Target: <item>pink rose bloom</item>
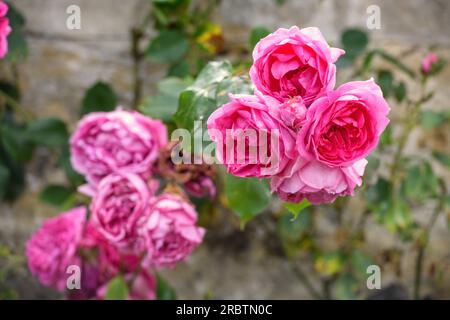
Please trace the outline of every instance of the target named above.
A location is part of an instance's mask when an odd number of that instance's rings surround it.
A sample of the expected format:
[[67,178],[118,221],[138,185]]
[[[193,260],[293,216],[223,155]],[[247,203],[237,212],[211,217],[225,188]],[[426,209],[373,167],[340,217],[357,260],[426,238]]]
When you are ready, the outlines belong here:
[[306,115],[306,120],[298,136],[297,145],[300,155],[307,160],[315,159],[330,166],[348,166],[368,155],[377,145],[381,134],[389,122],[387,116],[390,109],[383,97],[381,89],[371,80],[363,82],[349,82],[339,87],[336,91],[330,92],[315,101],[309,108]]
[[[134,274],[129,274],[125,275],[125,281],[133,281],[129,293],[128,300],[152,300],[156,299],[156,279],[152,274],[145,270],[141,270],[141,271],[134,279]],[[102,300],[105,298],[108,284],[105,284],[97,290],[97,299]]]
[[245,177],[265,177],[273,175],[281,171],[289,160],[296,158],[295,141],[295,132],[284,123],[280,111],[280,102],[274,98],[260,95],[230,95],[231,101],[213,112],[208,120],[208,130],[211,140],[217,142],[216,155],[220,162],[227,167],[227,171],[236,176]]
[[5,57],[8,51],[8,49],[7,36],[10,34],[11,30],[9,23],[9,19],[6,16],[6,15],[8,11],[8,6],[4,2],[0,0],[0,59]]
[[202,242],[205,231],[203,228],[197,226],[197,213],[194,207],[179,196],[174,194],[164,193],[151,199],[150,208],[150,215],[142,219],[139,224],[139,234],[147,251],[147,255],[144,259],[144,266],[169,267],[173,266],[178,262],[183,260]]
[[149,184],[138,175],[130,173],[118,173],[107,176],[99,183],[97,192],[92,200],[91,207],[91,217],[93,225],[100,234],[107,239],[110,243],[123,249],[131,249],[135,243],[136,239],[136,222],[144,215],[148,215],[149,205],[149,201],[156,190],[154,184]]
[[53,287],[61,291],[66,290],[67,272],[67,267],[71,265],[81,265],[81,261],[77,255],[77,246],[82,237],[84,225],[86,218],[86,207],[79,207],[73,209],[58,216],[45,221],[42,226],[31,238],[27,243],[26,248],[26,252],[29,268],[32,274],[37,277],[42,284],[46,286]]
[[296,96],[301,96],[308,107],[317,97],[333,88],[335,84],[336,68],[334,64],[345,51],[329,46],[318,28],[313,27],[300,29],[295,25],[289,29],[280,28],[275,32],[260,40],[253,51],[253,58],[254,62],[250,70],[250,77],[256,88],[264,94],[283,100]]
[[364,159],[360,160],[348,167],[330,167],[315,160],[309,161],[299,159],[295,162],[292,162],[286,169],[283,176],[276,176],[271,179],[271,186],[272,192],[275,192],[285,201],[297,203],[305,199],[316,205],[320,204],[333,202],[339,196],[353,195],[355,187],[361,185],[365,167],[368,162]]
[[439,61],[439,57],[435,54],[431,52],[424,57],[421,64],[422,66],[422,73],[427,74],[429,74],[431,70],[433,65],[437,63]]
[[162,122],[148,118],[136,112],[130,112],[119,109],[113,112],[98,112],[89,114],[82,118],[70,140],[71,150],[71,159],[74,169],[86,176],[90,183],[96,185],[102,178],[111,173],[120,170],[130,173],[134,173],[149,177],[154,163],[157,159],[160,148],[167,144],[168,140],[166,128]]

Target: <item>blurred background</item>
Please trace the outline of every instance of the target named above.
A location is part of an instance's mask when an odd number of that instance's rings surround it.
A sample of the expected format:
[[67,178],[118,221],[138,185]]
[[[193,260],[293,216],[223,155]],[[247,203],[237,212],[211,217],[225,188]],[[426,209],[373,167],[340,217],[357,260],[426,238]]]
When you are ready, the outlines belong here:
[[[413,236],[406,240],[376,218],[378,207],[373,206],[364,221],[365,231],[351,240],[347,226],[358,231],[359,216],[367,209],[366,190],[352,199],[332,206],[309,208],[309,215],[314,217],[314,229],[308,220],[301,225],[291,224],[284,230],[283,221],[265,213],[248,223],[244,230],[240,230],[238,221],[229,212],[220,212],[206,222],[208,233],[204,244],[197,249],[189,260],[172,270],[164,271],[165,278],[176,290],[180,298],[195,299],[209,298],[228,299],[312,299],[316,290],[322,297],[341,298],[413,298],[418,243]],[[148,59],[140,60],[136,76],[136,61],[133,57],[131,29],[138,27],[152,6],[150,0],[14,0],[12,4],[26,20],[22,31],[27,43],[27,57],[14,62],[14,68],[0,64],[0,78],[5,79],[15,78],[20,86],[22,106],[38,117],[56,117],[66,122],[70,133],[78,120],[86,91],[99,81],[107,83],[115,90],[118,105],[129,106],[136,102],[135,79],[141,82],[140,98],[158,93],[157,83],[167,76],[168,64]],[[370,39],[366,49],[380,49],[396,57],[402,63],[419,73],[422,59],[430,49],[445,60],[450,60],[450,2],[443,0],[356,1],[352,0],[225,0],[211,6],[207,20],[220,29],[208,29],[218,38],[210,42],[214,47],[206,60],[230,59],[234,64],[250,59],[249,37],[256,27],[270,31],[294,25],[319,27],[330,44],[342,47],[342,33],[350,28],[361,30]],[[7,258],[2,260],[1,288],[14,291],[14,298],[59,298],[58,294],[41,286],[28,272],[23,255],[26,240],[45,218],[57,215],[59,209],[40,201],[40,194],[46,185],[65,183],[65,172],[46,148],[36,148],[33,159],[26,164],[25,190],[14,202],[0,203],[0,243]],[[446,67],[428,82],[434,97],[425,101],[422,107],[428,122],[411,130],[403,154],[431,157],[433,152],[450,153],[450,126],[447,120],[450,110],[450,68]],[[424,260],[421,298],[450,298],[450,241],[448,209],[443,209],[433,227]],[[388,58],[377,62],[377,70],[358,75],[352,61],[338,69],[338,83],[352,79],[364,80],[370,76],[380,77],[392,85],[386,71],[393,74],[394,81],[403,81],[409,89],[406,95],[414,97],[417,90],[413,81],[397,71]],[[366,266],[368,257],[382,269],[382,290],[367,290],[364,276],[353,276],[357,263]],[[419,202],[407,200],[411,215],[418,224],[426,226],[437,203],[430,196]],[[402,99],[397,98],[392,101],[392,138],[389,146],[377,155],[380,159],[393,153],[401,128],[396,126],[396,118],[402,118],[407,109],[399,107]],[[81,8],[81,30],[71,30],[66,27],[67,8],[74,4]],[[369,30],[366,23],[370,14],[366,11],[371,4],[380,7],[380,29]],[[450,182],[450,172],[443,161],[430,161],[434,173],[448,186]],[[365,255],[352,255],[351,267],[342,261],[340,252],[350,243]],[[378,174],[389,180],[390,173],[382,165],[365,176],[376,186]],[[158,25],[154,24],[142,37],[142,46],[158,35]],[[311,254],[311,240],[320,250]],[[208,1],[199,1],[200,8],[209,7]],[[273,202],[270,209],[276,210],[279,203]]]

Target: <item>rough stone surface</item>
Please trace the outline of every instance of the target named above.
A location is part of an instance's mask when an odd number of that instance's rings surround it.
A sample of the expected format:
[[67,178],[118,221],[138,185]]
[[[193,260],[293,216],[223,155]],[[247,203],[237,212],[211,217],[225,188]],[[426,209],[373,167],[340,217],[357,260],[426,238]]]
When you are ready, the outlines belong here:
[[[131,99],[132,83],[129,31],[132,26],[139,22],[145,12],[149,0],[15,0],[14,4],[26,15],[30,56],[20,67],[20,80],[24,93],[23,104],[37,115],[61,117],[73,126],[78,118],[80,102],[86,89],[99,79],[110,82],[118,93],[121,104],[128,105]],[[450,2],[442,0],[357,1],[353,0],[287,0],[283,6],[277,6],[274,0],[225,0],[214,14],[215,20],[222,25],[229,46],[246,47],[250,27],[265,26],[272,29],[294,25],[319,27],[330,42],[337,43],[342,30],[350,26],[366,27],[368,5],[378,5],[381,10],[381,29],[370,32],[372,46],[382,47],[395,54],[408,52],[402,60],[409,65],[418,67],[421,58],[431,44],[450,61]],[[205,243],[188,262],[163,273],[182,298],[202,298],[206,296],[221,299],[307,298],[311,297],[298,280],[291,264],[281,256],[270,235],[262,227],[266,218],[259,218],[242,233],[229,218],[223,217],[211,227]],[[48,182],[62,182],[65,178],[45,151],[38,153],[27,174],[28,190],[14,205],[0,205],[0,243],[8,245],[17,253],[23,252],[26,239],[40,224],[44,218],[56,215],[56,209],[38,203],[37,194]],[[376,261],[383,265],[383,286],[400,282],[410,291],[415,253],[370,219],[368,220],[367,249],[376,256]],[[427,256],[426,270],[433,262],[441,265],[446,272],[442,281],[425,283],[440,297],[450,297],[449,232],[443,215],[434,230]],[[57,298],[54,292],[43,288],[29,275],[24,266],[11,276],[9,283],[15,287],[23,298]],[[440,133],[414,132],[406,152],[420,152],[431,147],[449,151],[450,147],[449,128],[445,127]],[[435,99],[425,107],[440,110],[449,109],[450,67],[431,83],[438,90]],[[145,63],[142,72],[145,77],[144,94],[154,92],[155,83],[165,75],[165,67],[152,63]],[[319,228],[324,246],[333,249],[340,244],[334,238],[334,220],[322,210]],[[67,30],[66,25],[66,8],[72,4],[80,5],[82,15],[82,30]],[[399,262],[402,272],[398,271],[394,263],[384,263],[381,253],[385,248],[394,248],[412,253]],[[432,209],[427,207],[414,212],[419,221],[426,223]],[[357,199],[347,211],[350,224],[355,217],[354,212],[360,212]],[[299,264],[308,272],[308,261],[300,259]],[[437,166],[440,172],[450,181],[448,172]],[[338,80],[344,81],[346,75],[344,71]]]

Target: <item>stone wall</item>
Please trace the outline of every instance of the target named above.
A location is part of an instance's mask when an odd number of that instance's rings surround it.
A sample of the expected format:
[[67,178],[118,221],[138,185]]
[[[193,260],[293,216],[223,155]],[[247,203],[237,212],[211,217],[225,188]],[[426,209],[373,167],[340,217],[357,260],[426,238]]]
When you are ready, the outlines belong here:
[[[99,79],[110,82],[118,93],[121,105],[129,105],[131,98],[131,59],[129,53],[129,29],[140,20],[149,0],[13,0],[15,4],[27,17],[27,32],[30,51],[29,57],[20,67],[21,83],[24,91],[23,104],[39,116],[55,116],[63,118],[73,126],[79,114],[79,106],[85,90]],[[283,6],[276,6],[275,0],[223,0],[215,15],[215,20],[222,25],[229,46],[242,46],[246,44],[250,27],[265,26],[271,29],[293,25],[320,27],[328,40],[337,43],[341,30],[350,26],[366,27],[366,8],[375,3],[381,7],[381,29],[369,32],[373,43],[395,53],[411,51],[404,61],[417,66],[427,47],[433,44],[441,54],[450,60],[450,2],[443,0],[400,0],[396,1],[368,0],[287,0]],[[244,232],[240,232],[225,218],[223,225],[215,226],[206,242],[186,264],[166,273],[183,298],[201,298],[208,293],[217,298],[309,298],[308,294],[295,278],[295,273],[290,265],[268,246],[263,234],[256,228],[265,221],[260,220]],[[39,203],[35,196],[46,183],[64,181],[62,173],[54,170],[56,165],[48,162],[46,153],[38,152],[37,158],[29,168],[27,193],[12,206],[0,205],[0,240],[21,253],[26,239],[44,218],[56,214],[54,209]],[[23,269],[11,281],[24,298],[53,297],[53,293],[43,289]],[[448,256],[448,233],[443,217],[436,227],[429,254],[433,257]],[[439,92],[430,108],[448,108],[450,73],[448,69],[433,82]],[[165,75],[164,66],[147,63],[142,71],[145,76],[144,92],[153,93],[155,83]],[[82,30],[68,30],[65,26],[66,8],[71,4],[80,5],[82,12]],[[369,240],[374,249],[395,244],[395,240],[374,224],[370,227]],[[387,284],[396,277],[390,274],[382,283]],[[407,150],[414,152],[417,148],[413,141]],[[406,257],[404,264],[408,265],[414,257]],[[449,140],[443,141],[443,147],[449,149]],[[426,217],[430,211],[416,213]],[[448,291],[442,294],[450,296]]]

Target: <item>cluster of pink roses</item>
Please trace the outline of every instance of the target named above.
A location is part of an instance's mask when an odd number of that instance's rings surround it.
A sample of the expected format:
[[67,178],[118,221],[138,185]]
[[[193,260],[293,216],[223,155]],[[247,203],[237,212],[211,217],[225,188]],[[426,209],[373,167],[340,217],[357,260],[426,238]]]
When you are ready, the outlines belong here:
[[[335,89],[336,68],[335,63],[345,51],[330,47],[317,28],[300,29],[295,26],[288,29],[280,29],[259,41],[253,52],[253,64],[250,70],[250,77],[256,89],[254,95],[232,95],[230,102],[217,109],[208,119],[208,129],[211,139],[217,142],[217,156],[231,174],[242,177],[271,178],[271,189],[285,201],[296,202],[307,199],[314,204],[333,202],[338,196],[352,195],[356,186],[362,183],[361,179],[367,162],[365,158],[377,145],[379,138],[389,121],[387,117],[389,108],[378,85],[373,80],[350,82]],[[256,152],[263,144],[269,146],[265,152]],[[246,133],[250,131],[258,132],[258,136]]]
[[11,31],[10,25],[9,24],[9,20],[6,16],[6,15],[8,11],[8,6],[4,2],[0,0],[0,59],[5,57],[7,53],[8,49],[7,37]]
[[158,170],[159,155],[168,144],[167,129],[160,121],[151,119],[136,112],[128,112],[120,109],[109,113],[98,112],[87,115],[80,122],[70,141],[72,163],[74,168],[85,176],[88,183],[79,190],[92,198],[89,213],[86,207],[79,207],[47,220],[28,242],[26,250],[30,270],[43,284],[64,291],[68,277],[67,269],[71,264],[81,267],[81,290],[70,292],[73,298],[104,298],[108,281],[121,273],[129,283],[131,299],[155,299],[155,281],[149,269],[171,267],[188,256],[202,241],[205,230],[197,225],[197,212],[182,191],[178,193],[163,191],[158,193],[160,182],[155,177]]

